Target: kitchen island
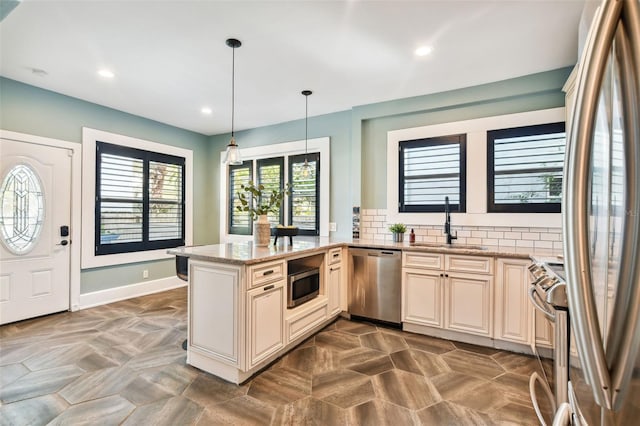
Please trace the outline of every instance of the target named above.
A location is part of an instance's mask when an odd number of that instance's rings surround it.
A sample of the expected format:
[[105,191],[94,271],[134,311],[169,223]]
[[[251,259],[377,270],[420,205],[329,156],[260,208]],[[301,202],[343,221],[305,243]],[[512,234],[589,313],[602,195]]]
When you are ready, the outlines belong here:
[[[403,250],[402,303],[403,328],[408,331],[458,339],[495,347],[494,341],[527,345],[531,338],[529,317],[534,316],[526,298],[528,279],[526,268],[532,250],[494,247],[427,245],[423,246],[381,241],[340,240],[320,237],[296,237],[292,246],[282,241],[277,246],[257,247],[250,242],[184,247],[168,250],[172,254],[189,258],[187,363],[233,383],[242,383],[347,311],[348,275],[348,247],[368,247]],[[288,308],[287,282],[289,264],[311,258],[319,270],[319,289],[316,297],[299,306]]]

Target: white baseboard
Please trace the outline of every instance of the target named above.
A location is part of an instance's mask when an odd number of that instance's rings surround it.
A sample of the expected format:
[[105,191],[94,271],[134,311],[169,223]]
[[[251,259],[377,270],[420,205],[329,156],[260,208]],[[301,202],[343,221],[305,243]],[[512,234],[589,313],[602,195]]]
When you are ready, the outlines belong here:
[[80,294],[79,299],[79,304],[75,310],[80,310],[90,308],[115,302],[141,296],[147,295],[172,289],[186,286],[188,284],[176,277],[168,277],[160,279],[107,289],[89,293]]

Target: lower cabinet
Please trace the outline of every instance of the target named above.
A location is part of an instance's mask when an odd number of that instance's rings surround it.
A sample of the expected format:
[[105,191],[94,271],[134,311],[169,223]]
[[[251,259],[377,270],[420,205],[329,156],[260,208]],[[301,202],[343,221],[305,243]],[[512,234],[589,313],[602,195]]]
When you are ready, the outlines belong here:
[[240,366],[239,341],[244,335],[241,331],[239,310],[241,306],[240,299],[241,290],[240,271],[238,267],[220,265],[207,262],[201,262],[190,260],[188,295],[189,311],[188,339],[189,345],[227,363],[238,367]]
[[249,349],[249,367],[251,368],[282,348],[285,344],[284,329],[284,316],[286,300],[286,292],[285,280],[280,281],[247,291]]
[[434,271],[409,269],[405,268],[403,271],[402,286],[402,293],[403,297],[402,306],[402,321],[415,324],[441,328],[443,326],[442,303],[442,281],[441,274]]
[[495,338],[502,340],[530,345],[533,316],[533,309],[528,297],[528,292],[530,285],[528,266],[531,262],[525,259],[498,258],[497,262],[496,285],[496,301]]
[[445,310],[445,328],[452,330],[484,336],[492,337],[493,315],[493,276],[452,273],[446,273],[445,278],[446,293],[445,298],[447,304]]
[[328,266],[328,278],[326,282],[326,289],[328,301],[328,314],[332,315],[340,313],[341,309],[342,276],[342,268],[341,264],[336,264]]

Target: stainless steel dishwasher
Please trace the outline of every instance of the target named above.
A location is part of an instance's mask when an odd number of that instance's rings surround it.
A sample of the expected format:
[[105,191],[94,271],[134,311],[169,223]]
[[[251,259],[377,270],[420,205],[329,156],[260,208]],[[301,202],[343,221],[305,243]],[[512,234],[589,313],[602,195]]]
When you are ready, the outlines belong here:
[[401,321],[401,251],[395,250],[349,247],[349,263],[350,283],[348,295],[349,299],[349,313],[354,316],[382,321],[399,325]]

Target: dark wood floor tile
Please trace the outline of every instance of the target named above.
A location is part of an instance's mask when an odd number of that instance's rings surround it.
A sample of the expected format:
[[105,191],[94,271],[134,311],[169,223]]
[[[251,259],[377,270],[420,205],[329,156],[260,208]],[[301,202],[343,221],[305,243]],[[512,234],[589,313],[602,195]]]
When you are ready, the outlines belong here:
[[461,342],[456,341],[452,343],[459,349],[483,355],[491,356],[502,352],[501,350],[489,347],[482,346]]
[[55,418],[67,408],[68,404],[61,398],[55,395],[47,395],[43,396],[24,400],[4,405],[0,407],[0,424],[5,425],[28,425],[32,426],[45,425]]
[[437,390],[429,380],[424,377],[398,370],[393,370],[381,374],[372,378],[377,395],[381,398],[392,403],[414,410],[421,409],[441,400],[441,398]]
[[376,375],[386,371],[392,370],[394,367],[390,357],[387,355],[382,355],[375,358],[364,360],[360,362],[356,363],[349,363],[345,368],[370,376]]
[[508,372],[529,376],[538,369],[538,360],[532,356],[503,351],[496,354],[491,357]]
[[516,403],[523,405],[531,405],[529,386],[529,376],[510,373],[506,373],[494,379],[494,382],[501,386],[508,395],[509,399]]
[[235,425],[269,425],[275,411],[275,407],[248,396],[244,396],[235,398],[223,403],[207,408],[200,419],[197,424],[203,426],[224,424]]
[[371,380],[366,381],[352,386],[341,386],[334,392],[330,392],[329,395],[321,399],[331,404],[336,405],[342,408],[347,408],[362,404],[368,401],[375,399],[376,395]]
[[182,395],[192,400],[202,406],[206,407],[213,404],[217,404],[246,394],[248,389],[248,385],[241,386],[227,382],[214,376],[201,372],[186,389]]
[[203,412],[203,407],[184,397],[180,396],[170,398],[158,401],[136,408],[122,425],[124,426],[143,425],[163,426],[186,425],[194,425]]
[[412,355],[412,350],[404,350],[399,352],[393,353],[390,355],[393,362],[395,368],[415,374],[422,375],[423,373],[420,367]]
[[332,350],[346,350],[360,347],[360,342],[357,336],[349,334],[345,332],[337,331],[323,331],[315,336],[315,343],[316,347],[319,347]]
[[435,354],[443,354],[452,351],[456,349],[452,342],[442,339],[410,333],[409,333],[404,338],[409,347],[429,352]]
[[60,367],[66,365],[70,365],[74,364],[79,360],[93,353],[93,351],[87,344],[78,344],[74,345],[70,345],[54,348],[43,348],[36,354],[23,361],[23,364],[31,370],[34,371],[50,368]]
[[483,413],[488,413],[495,409],[499,409],[511,402],[510,401],[506,394],[499,385],[493,382],[487,382],[476,387],[470,391],[459,395],[450,399],[450,401],[456,403]]
[[176,395],[167,391],[163,388],[141,377],[138,377],[121,390],[120,389],[119,394],[137,406],[151,403],[160,400],[171,398]]
[[261,401],[274,405],[278,405],[287,404],[297,400],[302,399],[311,394],[311,376],[298,370],[284,368],[280,368],[275,370],[268,370],[262,373],[252,380],[249,386],[248,395]]
[[342,394],[346,392],[346,389],[352,389],[357,387],[362,384],[370,381],[370,377],[350,370],[336,370],[323,374],[314,376],[312,382],[312,396],[316,398],[323,399],[330,395],[338,393]]
[[141,319],[131,314],[131,315],[117,317],[115,318],[109,318],[104,320],[99,324],[95,328],[103,332],[107,332],[118,329],[128,329],[143,321]]
[[376,332],[377,330],[376,326],[367,323],[350,321],[344,319],[340,319],[335,322],[335,327],[336,329],[350,334],[359,335]]
[[89,400],[101,398],[118,393],[137,377],[131,369],[124,367],[116,367],[86,373],[61,389],[59,393],[65,400],[71,404],[75,404]]
[[116,367],[120,365],[115,361],[96,352],[92,350],[90,353],[77,361],[75,364],[86,371],[93,371],[108,368]]
[[460,350],[457,350],[441,355],[444,360],[452,370],[465,374],[478,377],[485,379],[492,379],[500,375],[506,373],[504,369],[490,357],[470,352]]
[[88,343],[96,352],[98,354],[112,361],[118,365],[123,365],[135,356],[139,354],[139,352],[137,348],[131,345],[124,345],[114,346],[104,345],[101,343],[96,344],[94,339]]
[[419,350],[410,349],[410,351],[413,358],[418,365],[424,376],[431,377],[451,371],[450,367],[446,363],[441,356]]
[[160,348],[148,352],[144,352],[134,356],[126,363],[126,366],[134,370],[139,370],[175,363],[186,364],[186,351],[184,351],[180,345],[176,347]]
[[76,366],[66,366],[56,368],[32,372],[18,379],[7,386],[0,389],[0,399],[3,403],[7,403],[54,393],[84,373],[84,371]]
[[135,406],[125,399],[117,395],[107,397],[86,402],[72,406],[48,424],[52,426],[73,425],[118,425],[134,410]]
[[345,410],[315,398],[309,397],[281,406],[277,409],[271,425],[315,425],[319,426],[330,425],[341,425],[345,424]]
[[387,354],[370,348],[364,347],[360,347],[351,349],[338,352],[338,356],[339,362],[337,367],[346,368],[374,359],[387,356]]
[[280,364],[284,367],[293,369],[310,374],[318,374],[336,369],[339,365],[339,358],[337,352],[326,348],[315,346],[307,346],[298,348],[283,357]]
[[474,389],[479,386],[488,383],[486,380],[456,372],[449,372],[430,378],[433,384],[441,395],[443,399],[451,400]]
[[536,426],[539,424],[535,415],[535,413],[532,407],[513,403],[509,403],[495,410],[490,413],[491,418],[500,423],[510,423],[512,424]]
[[417,412],[417,416],[421,425],[456,426],[488,426],[496,424],[489,415],[459,405],[448,401],[443,401]]
[[354,407],[348,410],[348,424],[357,425],[395,426],[408,425],[412,425],[413,421],[410,410],[387,402],[379,399],[373,399],[373,400]]
[[360,336],[360,341],[363,346],[367,347],[387,353],[391,353],[403,350],[409,347],[403,338],[392,334],[379,332],[365,334]]
[[141,372],[139,377],[143,378],[148,381],[161,387],[166,391],[174,395],[180,394],[198,377],[199,373],[195,368],[187,365],[172,364],[170,365],[148,370]]
[[182,342],[186,339],[186,334],[180,331],[169,328],[170,329],[161,329],[148,333],[136,342],[136,346],[142,351],[156,350],[167,347],[177,346],[181,346]]
[[29,373],[29,371],[24,365],[19,363],[0,366],[0,388],[3,388],[13,382]]

